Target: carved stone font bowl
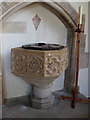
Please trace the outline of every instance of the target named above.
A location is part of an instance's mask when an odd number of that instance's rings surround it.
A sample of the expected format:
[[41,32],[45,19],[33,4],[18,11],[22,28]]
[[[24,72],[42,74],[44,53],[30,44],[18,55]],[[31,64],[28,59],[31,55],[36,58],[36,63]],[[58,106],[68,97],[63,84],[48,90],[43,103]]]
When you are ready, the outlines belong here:
[[54,97],[52,93],[51,92],[51,87],[54,80],[58,77],[64,72],[68,65],[68,58],[69,54],[68,47],[66,47],[54,44],[48,44],[41,43],[37,44],[23,45],[22,47],[12,48],[11,51],[11,67],[12,73],[20,77],[21,77],[30,84],[31,84],[33,88],[32,91],[31,99],[32,107],[40,109],[43,109],[48,108],[53,106],[54,102]]
[[[62,48],[58,50],[57,50],[56,51],[54,46],[54,50],[37,50],[33,48],[33,50],[28,48],[26,48],[26,49],[22,47],[12,48],[11,53],[11,67],[12,73],[13,73],[18,76],[22,77],[29,83],[35,85],[47,85],[53,82],[53,80],[59,76],[64,72],[68,65],[68,47],[59,46]],[[25,45],[24,47],[26,47]],[[45,49],[47,49],[46,47]],[[57,49],[57,46],[56,48]]]

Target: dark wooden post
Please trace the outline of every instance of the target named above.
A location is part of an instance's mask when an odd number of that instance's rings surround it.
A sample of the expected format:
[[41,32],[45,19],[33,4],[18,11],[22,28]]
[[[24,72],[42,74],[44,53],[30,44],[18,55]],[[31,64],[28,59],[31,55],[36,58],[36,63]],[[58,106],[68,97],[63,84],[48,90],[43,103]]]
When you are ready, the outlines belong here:
[[78,29],[76,31],[78,34],[77,38],[78,36],[77,41],[77,62],[76,66],[77,64],[76,69],[76,75],[75,88],[74,98],[73,103],[73,108],[75,108],[75,106],[77,98],[78,85],[78,81],[79,71],[79,58],[80,54],[79,56],[80,52],[80,33],[84,31],[81,30],[82,25],[81,27],[81,24],[78,24]]

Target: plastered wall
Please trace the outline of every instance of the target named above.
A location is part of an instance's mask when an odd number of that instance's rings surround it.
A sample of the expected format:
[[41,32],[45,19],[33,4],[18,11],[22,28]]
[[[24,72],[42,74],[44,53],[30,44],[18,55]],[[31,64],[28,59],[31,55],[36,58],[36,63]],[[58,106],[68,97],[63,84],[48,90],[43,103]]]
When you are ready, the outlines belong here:
[[[58,43],[62,45],[66,45],[66,41],[67,31],[64,25],[59,20],[56,16],[49,11],[43,7],[37,4],[35,4],[24,8],[13,15],[7,20],[5,24],[4,23],[2,28],[3,32],[2,40],[3,56],[3,69],[4,77],[3,75],[4,85],[5,91],[4,92],[5,98],[8,98],[18,96],[22,96],[27,94],[30,93],[30,85],[29,85],[21,78],[17,77],[11,73],[10,62],[10,54],[11,48],[15,47],[20,46],[23,44],[26,44],[36,42],[41,42],[54,43]],[[55,81],[53,87],[52,85],[52,90],[55,90],[62,89],[64,84],[63,79],[64,76],[63,75],[56,80]],[[35,29],[33,24],[32,19],[36,14],[41,18],[41,22],[39,26],[38,27],[37,32]]]
[[[18,77],[17,77],[11,73],[10,62],[10,51],[12,47],[22,46],[20,45],[25,44],[26,44],[34,42],[45,42],[54,43],[58,43],[62,45],[66,45],[66,41],[67,31],[63,24],[59,21],[57,17],[49,11],[41,6],[36,4],[23,8],[24,9],[20,10],[9,18],[3,26],[2,46],[3,54],[3,69],[4,77],[3,75],[4,87],[4,97],[7,98],[18,96],[22,96],[30,93],[31,90],[30,85],[29,85],[22,79]],[[80,92],[84,94],[86,96],[88,96],[88,70],[87,68],[85,69],[80,70],[79,78]],[[62,75],[62,76],[55,80],[53,85],[52,87],[52,91],[57,90],[59,90],[63,88],[64,80],[64,75]],[[41,22],[37,30],[38,31],[36,31],[32,22],[32,19],[37,13],[40,18],[41,18]],[[82,5],[84,9],[84,11],[83,11],[86,15],[86,17],[88,13],[87,10],[87,3],[71,3],[72,6],[77,10],[79,5]],[[88,39],[87,37],[86,44],[86,53],[88,50]],[[88,24],[85,25],[85,32],[88,36],[88,32],[86,28],[87,28]],[[87,23],[87,16],[86,18],[86,23]]]

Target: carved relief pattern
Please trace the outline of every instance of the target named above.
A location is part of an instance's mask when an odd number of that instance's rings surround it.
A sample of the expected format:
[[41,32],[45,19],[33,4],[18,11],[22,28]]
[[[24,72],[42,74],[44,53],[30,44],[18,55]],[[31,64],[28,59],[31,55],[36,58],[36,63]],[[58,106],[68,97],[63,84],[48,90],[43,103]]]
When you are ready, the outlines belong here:
[[66,68],[67,68],[68,64],[68,55],[69,57],[68,51],[69,50],[65,49],[64,50],[59,53],[61,54],[55,55],[56,54],[51,54],[45,55],[45,57],[41,55],[33,54],[26,53],[26,55],[24,52],[24,55],[22,51],[22,54],[20,51],[18,54],[17,50],[15,53],[13,50],[11,55],[12,55],[11,59],[12,57],[11,63],[12,61],[11,65],[12,63],[12,72],[14,73],[18,73],[22,75],[23,72],[25,76],[26,75],[30,75],[28,76],[38,75],[43,76],[45,73],[45,76],[57,76],[61,75],[62,71],[63,73]]
[[44,70],[43,64],[44,66],[43,61],[43,57],[39,56],[41,57],[35,56],[28,56],[28,69],[30,70],[27,70],[31,73],[34,73],[42,75],[43,73],[43,68]]
[[30,56],[19,54],[21,55],[17,55],[13,54],[13,51],[12,53],[12,70],[13,72],[17,72],[22,73],[23,72],[27,74],[27,72],[30,73],[41,74],[42,76],[43,72],[43,68],[44,70],[43,64],[44,66],[43,61],[43,57],[38,57],[30,55]]
[[23,55],[19,54],[21,55],[16,55],[12,53],[12,70],[13,72],[17,72],[22,73],[23,72],[27,72],[27,62],[26,59],[27,61],[27,56]]
[[45,68],[46,66],[46,71],[45,71],[47,76],[54,75],[59,75],[60,73],[60,56],[46,56],[46,63]]

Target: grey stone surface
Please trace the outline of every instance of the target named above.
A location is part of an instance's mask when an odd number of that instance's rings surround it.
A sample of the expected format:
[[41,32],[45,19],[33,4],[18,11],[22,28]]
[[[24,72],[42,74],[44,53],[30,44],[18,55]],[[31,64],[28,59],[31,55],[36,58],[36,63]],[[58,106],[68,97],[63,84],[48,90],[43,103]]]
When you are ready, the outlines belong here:
[[80,69],[88,68],[89,58],[89,53],[85,53],[85,49],[86,35],[82,33],[81,33],[80,46]]
[[72,92],[72,89],[74,85],[75,79],[75,74],[76,60],[76,45],[77,35],[72,29],[68,29],[67,34],[67,46],[69,46],[69,64],[67,69],[66,70],[65,74],[64,87],[68,92]]
[[[25,98],[24,96],[22,100],[22,96],[21,99],[22,103],[20,104],[21,103],[17,103],[15,104],[15,102],[16,101],[11,101],[13,102],[11,103],[11,105],[9,101],[9,104],[5,104],[3,107],[3,118],[88,118],[88,104],[86,104],[79,102],[81,103],[76,103],[76,107],[74,110],[71,106],[71,104],[72,102],[68,100],[62,100],[61,97],[63,95],[71,96],[72,95],[64,91],[56,91],[54,92],[55,98],[55,103],[53,107],[48,109],[43,110],[39,110],[37,109],[31,108],[29,104],[27,106],[26,104],[25,106],[26,100],[28,104],[29,99],[28,101],[28,97]],[[80,95],[78,95],[79,97],[87,99],[84,96]],[[20,97],[19,100],[20,102]],[[14,102],[14,103],[13,105],[12,103],[13,103]]]
[[53,106],[54,102],[54,97],[51,92],[51,88],[52,84],[44,86],[37,86],[33,85],[32,92],[31,96],[30,97],[31,104],[33,108],[42,109],[47,109]]
[[2,2],[0,5],[0,9],[2,13],[1,15],[1,17],[3,13],[4,14],[9,8],[13,7],[16,3],[17,2]]
[[63,8],[63,10],[64,8],[67,13],[68,11],[68,13],[75,23],[79,22],[78,21],[77,17],[78,19],[78,14],[74,8],[68,3],[70,2],[60,2],[60,4]]
[[[85,48],[86,36],[86,35],[81,33],[80,46],[80,48]],[[85,51],[84,50],[84,52],[85,52]]]
[[50,97],[46,98],[42,99],[44,98],[40,99],[36,98],[33,97],[32,100],[32,107],[38,109],[48,109],[53,107],[54,103],[54,96],[52,94]]
[[33,85],[33,89],[32,92],[33,96],[35,96],[37,98],[43,99],[41,98],[45,99],[43,98],[49,98],[47,97],[51,96],[52,92],[51,94],[51,88],[52,84],[48,84],[50,85],[37,86],[39,85]]
[[82,16],[82,30],[86,29],[85,28],[85,17],[86,17],[84,13]]
[[46,8],[54,14],[55,14],[55,16],[59,19],[61,20],[59,21],[63,21],[62,22],[65,26],[66,28],[70,28],[70,24],[68,20],[68,23],[65,19],[67,18],[63,18],[66,16],[63,16],[60,12],[59,14],[59,10],[58,12],[57,9],[51,7],[47,4],[45,3],[41,3],[39,4]]

